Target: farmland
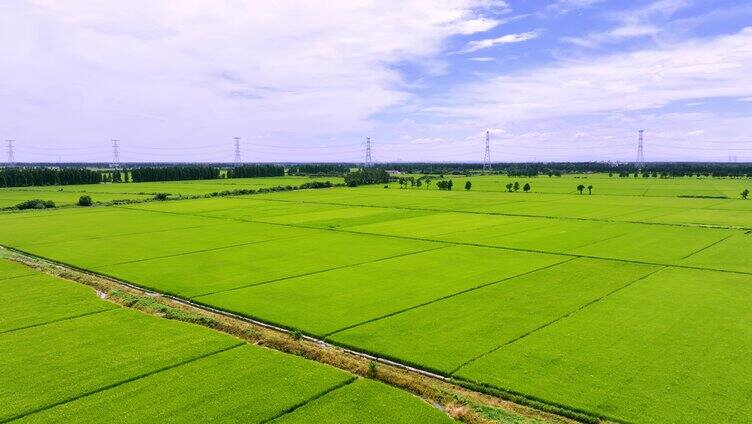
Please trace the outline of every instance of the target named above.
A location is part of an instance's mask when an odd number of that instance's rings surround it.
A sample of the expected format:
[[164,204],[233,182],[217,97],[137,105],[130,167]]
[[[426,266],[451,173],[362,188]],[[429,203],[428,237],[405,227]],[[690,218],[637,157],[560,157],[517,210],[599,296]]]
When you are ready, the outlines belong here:
[[0,208],[12,207],[25,200],[34,199],[51,200],[58,205],[63,206],[75,204],[81,195],[90,195],[94,201],[105,203],[120,200],[132,200],[136,201],[150,199],[157,193],[165,193],[175,196],[190,196],[205,195],[215,192],[238,190],[255,190],[278,186],[298,186],[309,181],[330,181],[334,183],[342,183],[342,177],[325,177],[317,178],[288,176],[288,177],[243,178],[211,180],[152,182],[117,184],[96,184],[53,186],[39,186],[8,188],[0,188]]
[[[752,273],[752,202],[738,199],[738,192],[751,185],[747,179],[695,178],[624,178],[594,175],[531,178],[499,176],[471,176],[472,190],[462,190],[464,178],[455,178],[455,191],[443,191],[430,187],[400,189],[398,185],[289,191],[253,195],[0,214],[1,245],[279,326],[436,373],[477,388],[495,390],[598,417],[634,422],[748,422],[752,417],[752,376],[748,362]],[[44,414],[30,414],[29,419],[75,421],[103,404],[139,402],[146,393],[127,386],[142,383],[155,392],[179,377],[172,372],[200,373],[192,367],[206,366],[216,378],[273,378],[242,376],[225,367],[245,361],[265,362],[267,358],[227,337],[168,324],[83,299],[62,311],[49,306],[25,319],[21,313],[11,313],[5,326],[31,326],[26,330],[7,333],[1,357],[43,355],[34,347],[42,333],[58,347],[73,333],[92,334],[89,342],[114,353],[125,366],[81,380],[81,384],[54,387],[43,397],[18,389],[5,418],[46,407]],[[331,420],[331,411],[381,389],[376,383],[357,380],[284,416],[281,421]],[[28,370],[18,379],[55,375],[55,382],[86,374],[81,362],[108,369],[81,346],[69,344],[59,362]],[[146,183],[137,192],[207,193],[214,182]],[[322,369],[321,377],[295,387],[321,391],[352,378]],[[21,312],[26,301],[41,305],[56,303],[40,286],[14,296]],[[106,378],[125,380],[138,375],[144,379],[74,401],[69,400],[113,383]],[[137,343],[152,355],[138,361],[129,360],[137,346],[126,336],[135,327],[141,335]],[[37,277],[9,268],[0,277],[0,285]],[[531,182],[531,192],[508,192],[504,184]],[[99,319],[106,317],[123,328],[106,335]],[[89,190],[131,189],[142,184],[88,186]],[[164,407],[192,414],[179,396]],[[287,406],[264,404],[270,411],[253,411],[254,416],[270,416]],[[150,376],[148,371],[187,361],[191,363]],[[593,185],[593,195],[577,193],[578,184]],[[417,408],[407,422],[426,421]],[[416,399],[395,397],[395,405]],[[287,177],[275,179],[274,185],[286,185]],[[22,363],[11,363],[10,369],[25,369]],[[238,402],[254,393],[238,393]],[[112,409],[113,419],[126,412]],[[377,406],[363,400],[364,410]],[[3,383],[22,386],[22,379]]]
[[390,422],[450,422],[449,418],[416,397],[377,382],[365,381],[345,372],[301,358],[246,344],[241,340],[194,325],[152,317],[99,299],[90,288],[42,274],[10,261],[0,260],[3,313],[0,320],[0,422],[151,422],[160,421],[183,422],[226,421],[263,422],[276,418],[287,419],[288,412],[304,408],[317,416],[337,419],[342,413],[342,404],[346,404],[347,419],[368,423],[375,416]]

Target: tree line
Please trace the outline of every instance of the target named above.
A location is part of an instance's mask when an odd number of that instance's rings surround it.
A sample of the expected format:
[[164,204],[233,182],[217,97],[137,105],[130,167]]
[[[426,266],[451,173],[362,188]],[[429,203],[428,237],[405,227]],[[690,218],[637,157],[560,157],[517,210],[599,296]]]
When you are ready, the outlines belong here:
[[216,179],[220,178],[220,171],[218,168],[202,166],[177,166],[173,167],[154,167],[134,168],[126,171],[126,176],[129,172],[132,182],[138,182],[165,181],[194,180]]
[[[532,177],[544,175],[553,176],[575,173],[609,173],[618,174],[622,172],[632,174],[636,172],[653,174],[657,173],[669,177],[694,176],[698,175],[720,177],[752,177],[752,163],[704,162],[650,162],[641,167],[633,163],[593,162],[547,162],[517,163],[504,162],[492,164],[492,174],[504,174],[514,177]],[[482,170],[482,163],[381,163],[376,166],[386,169],[412,174],[431,174],[468,175]]]
[[227,171],[227,178],[243,178],[266,177],[276,177],[285,175],[285,169],[281,166],[265,164],[258,165],[247,165],[231,168]]
[[95,184],[101,182],[101,176],[99,172],[81,168],[64,168],[60,169],[48,168],[6,168],[0,170],[0,187],[16,187],[37,186],[60,185],[85,184]]
[[291,165],[288,169],[288,175],[301,175],[324,176],[342,176],[350,171],[349,165],[343,164],[300,164],[296,165]]

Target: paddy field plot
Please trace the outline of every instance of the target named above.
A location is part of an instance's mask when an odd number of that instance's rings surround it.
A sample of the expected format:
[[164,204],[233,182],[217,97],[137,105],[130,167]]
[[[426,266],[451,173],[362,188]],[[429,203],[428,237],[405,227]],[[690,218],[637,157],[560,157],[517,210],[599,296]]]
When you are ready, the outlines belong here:
[[385,423],[414,418],[431,423],[449,423],[449,418],[417,397],[376,382],[364,382],[348,373],[298,357],[246,344],[238,339],[195,325],[153,317],[134,310],[125,309],[99,299],[90,288],[43,274],[19,272],[24,266],[0,259],[0,271],[17,274],[0,282],[5,313],[0,318],[0,422],[66,422],[71,423],[120,422],[175,422],[238,421],[259,423],[282,417],[294,409],[305,408],[312,401],[311,414],[345,422]]
[[[749,318],[743,305],[752,303],[752,234],[752,202],[730,197],[747,180],[713,179],[623,179],[600,176],[551,178],[534,193],[510,193],[496,189],[507,177],[472,177],[473,190],[400,189],[377,186],[269,193],[261,195],[133,204],[126,206],[0,214],[0,244],[285,327],[428,370],[598,416],[632,422],[747,422],[752,398],[745,343]],[[599,179],[606,193],[577,195],[572,184]],[[678,195],[725,194],[730,198],[685,198]],[[337,396],[332,403],[350,402]]]
[[752,288],[748,277],[729,273],[680,269],[664,269],[643,279],[570,317],[493,352],[463,367],[457,372],[459,376],[634,422],[748,422],[752,417],[752,370],[749,366],[748,352],[752,346],[751,312]]
[[89,195],[94,201],[103,203],[118,200],[144,200],[153,198],[156,193],[167,193],[174,196],[206,195],[210,193],[243,189],[250,189],[257,190],[263,188],[279,186],[298,186],[304,183],[314,181],[329,181],[333,183],[342,183],[343,179],[339,177],[327,177],[317,178],[290,176],[283,177],[270,177],[203,180],[132,183],[109,183],[59,186],[40,186],[5,188],[0,188],[0,208],[12,207],[26,200],[34,199],[51,200],[58,206],[67,206],[75,204],[81,195]]

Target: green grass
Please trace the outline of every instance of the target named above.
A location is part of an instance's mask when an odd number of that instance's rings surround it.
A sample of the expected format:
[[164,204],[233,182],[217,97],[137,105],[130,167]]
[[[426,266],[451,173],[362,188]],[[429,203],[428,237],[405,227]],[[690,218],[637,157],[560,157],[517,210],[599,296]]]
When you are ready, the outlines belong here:
[[[213,355],[100,392],[61,405],[18,421],[20,423],[49,423],[154,422],[238,422],[261,423],[281,413],[326,391],[345,383],[354,378],[349,374],[300,358],[261,348],[243,346]],[[337,414],[333,408],[330,413]]]
[[486,284],[560,262],[563,258],[544,255],[479,248],[449,247],[333,271],[196,298],[198,301],[271,322],[293,327],[321,336],[340,329],[391,314]]
[[386,424],[441,423],[449,423],[454,422],[435,408],[426,408],[426,404],[420,399],[412,395],[392,389],[384,384],[369,380],[360,379],[353,383],[329,393],[274,421],[276,423],[296,423],[371,424],[382,423]]
[[148,213],[120,208],[88,208],[0,214],[4,227],[1,237],[3,245],[14,246],[47,243],[58,243],[66,241],[110,237],[131,234],[146,234],[173,229],[201,227],[216,224],[218,221],[207,218],[183,215]]
[[[62,282],[54,278],[41,274],[16,277],[0,281],[0,303],[4,312],[0,315],[0,334],[6,332],[94,313],[106,310],[112,309],[115,305],[100,301],[94,294],[92,289],[75,283]],[[0,270],[4,269],[9,262],[0,261]]]
[[[390,421],[399,417],[415,417],[424,422],[451,422],[446,416],[419,399],[378,383],[352,383],[359,389],[354,393],[345,388],[357,378],[346,372],[301,358],[246,344],[235,338],[195,325],[155,317],[99,300],[88,287],[39,273],[26,274],[13,262],[0,259],[0,271],[17,275],[0,282],[0,300],[5,305],[0,320],[0,421],[92,423],[107,422],[264,422],[315,402],[310,408],[318,414],[346,417],[378,416]],[[328,399],[353,399],[354,403],[317,403],[322,396]]]
[[749,300],[752,296],[752,286],[748,277],[709,271],[667,269],[653,275],[559,322],[507,346],[461,369],[458,376],[633,422],[748,422],[751,418],[752,369],[749,365],[749,352],[752,347],[752,328],[748,324],[752,318]]
[[341,233],[327,233],[325,238],[319,234],[311,235],[305,230],[291,229],[292,234],[297,230],[301,236],[224,249],[101,267],[98,271],[151,288],[187,297],[191,297],[263,283],[358,264],[433,248],[435,244],[408,240],[380,238],[372,240],[366,236]]
[[333,340],[403,361],[427,367],[447,375],[463,364],[487,352],[539,328],[657,269],[653,267],[629,264],[611,264],[603,261],[579,259],[462,294],[400,314],[344,331],[333,336]]
[[709,246],[705,249],[697,252],[681,261],[680,263],[694,266],[719,269],[719,268],[742,272],[752,273],[752,261],[749,256],[749,252],[752,252],[752,233],[747,233],[743,234],[736,234],[716,244]]
[[3,255],[0,251],[0,282],[4,280],[11,279],[21,276],[27,275],[31,275],[35,273],[35,271],[26,266],[19,263],[4,259]]
[[238,340],[188,324],[158,319],[131,310],[115,309],[99,313],[3,334],[0,339],[0,385],[4,390],[0,392],[1,420],[55,405],[154,371],[204,356],[239,344]]
[[[45,187],[49,190],[33,190],[32,188],[0,189],[0,208],[7,208],[14,207],[21,202],[32,199],[52,200],[57,207],[73,205],[77,203],[80,197],[87,193],[81,192],[59,191],[60,186],[53,190],[52,187]],[[118,193],[91,193],[92,201],[103,203],[119,200],[142,200],[151,198],[151,195],[146,195]]]
[[[171,229],[149,232],[99,237],[49,243],[21,244],[16,247],[44,257],[53,257],[60,262],[75,263],[79,267],[95,269],[110,265],[128,263],[149,259],[182,255],[194,252],[208,251],[226,248],[230,246],[240,246],[305,236],[306,231],[302,230],[261,224],[207,220],[203,226],[189,228]],[[186,243],[185,239],[190,239],[192,243]]]

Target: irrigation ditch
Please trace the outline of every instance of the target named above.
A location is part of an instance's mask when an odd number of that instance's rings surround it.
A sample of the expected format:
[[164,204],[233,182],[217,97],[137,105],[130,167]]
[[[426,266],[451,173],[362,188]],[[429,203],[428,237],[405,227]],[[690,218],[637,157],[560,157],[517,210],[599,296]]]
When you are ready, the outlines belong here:
[[0,256],[16,261],[43,273],[91,287],[101,299],[166,319],[178,320],[204,326],[234,336],[247,342],[324,363],[366,378],[371,378],[415,394],[455,419],[470,424],[481,424],[502,422],[525,423],[608,423],[612,420],[526,396],[434,373],[384,358],[333,344],[302,333],[163,293],[153,291],[134,284],[5,246],[0,246]]

